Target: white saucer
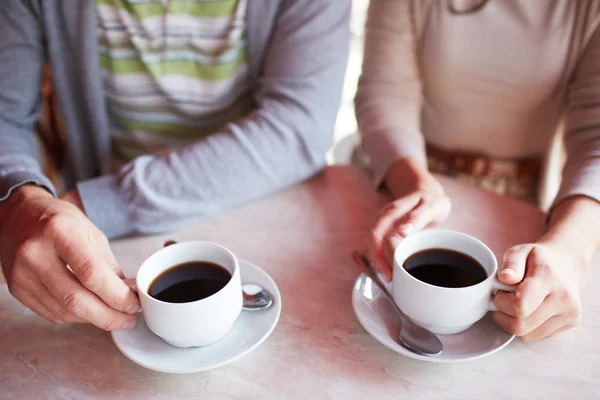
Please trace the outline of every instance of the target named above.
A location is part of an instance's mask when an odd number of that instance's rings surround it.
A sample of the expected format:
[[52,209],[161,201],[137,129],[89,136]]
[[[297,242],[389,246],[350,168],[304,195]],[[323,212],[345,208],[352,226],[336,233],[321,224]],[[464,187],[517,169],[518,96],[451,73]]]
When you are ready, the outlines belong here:
[[131,331],[124,330],[112,332],[113,341],[121,352],[128,358],[139,365],[152,370],[169,373],[190,373],[203,371],[223,366],[248,354],[264,342],[274,329],[279,319],[281,311],[281,295],[275,282],[267,273],[258,267],[248,262],[240,260],[240,271],[243,285],[250,284],[255,284],[269,291],[273,297],[274,303],[269,309],[258,311],[243,311],[230,332],[222,339],[215,343],[205,347],[183,349],[171,346],[150,331],[145,324],[141,314],[139,314],[138,325]]
[[465,332],[453,335],[439,335],[444,349],[440,355],[429,356],[416,353],[409,349],[399,342],[398,336],[399,330],[399,319],[388,300],[384,296],[376,285],[366,275],[361,274],[356,281],[353,289],[352,298],[353,309],[361,325],[378,341],[393,351],[418,360],[441,363],[452,363],[476,360],[498,352],[513,340],[514,336],[502,331],[493,321],[489,313],[482,319]]

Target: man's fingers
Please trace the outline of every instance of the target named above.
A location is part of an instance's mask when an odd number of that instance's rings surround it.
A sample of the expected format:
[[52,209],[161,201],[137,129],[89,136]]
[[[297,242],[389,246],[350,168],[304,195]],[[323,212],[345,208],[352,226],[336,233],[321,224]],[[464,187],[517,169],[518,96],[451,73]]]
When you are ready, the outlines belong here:
[[[125,275],[114,255],[110,246],[109,242],[106,238],[102,237],[101,240],[98,240],[99,253],[104,259],[116,275],[121,279],[125,279]],[[98,232],[99,237],[103,233]]]
[[110,260],[106,260],[109,265],[115,274],[121,279],[125,279],[125,275],[123,270],[120,267],[116,262],[115,260],[115,264],[112,264]]
[[[134,328],[136,318],[131,315],[114,310],[106,304],[98,297],[83,286],[69,270],[65,268],[54,268],[47,275],[45,282],[44,282],[50,292],[62,307],[61,313],[69,313],[74,315],[93,324],[102,329],[109,331]],[[126,286],[122,281],[121,285]]]
[[[139,309],[139,301],[137,297],[114,271],[117,265],[116,261],[110,250],[100,253],[99,245],[94,246],[97,241],[84,239],[80,237],[72,237],[67,244],[63,241],[57,241],[57,248],[59,256],[70,266],[78,280],[89,290],[99,297],[109,306],[115,310],[133,314]],[[108,264],[107,259],[114,260],[112,267]]]
[[32,292],[38,301],[44,305],[55,317],[60,318],[63,322],[72,323],[87,323],[88,321],[78,317],[71,313],[65,311],[63,306],[54,298],[45,285],[41,284],[39,288]]
[[19,286],[15,286],[11,291],[11,294],[25,306],[30,309],[42,318],[54,324],[59,325],[64,323],[65,321],[59,319],[46,307],[34,296],[30,293],[26,291]]
[[529,255],[533,248],[533,245],[527,244],[524,245],[514,246],[507,251],[504,255],[502,264],[498,269],[497,275],[500,282],[509,285],[517,284],[523,280],[525,273],[527,261]]
[[135,292],[137,292],[136,278],[131,278],[129,279],[123,279],[123,281],[129,288]]
[[[49,311],[51,317],[43,317],[52,323],[77,322],[86,322],[69,313],[65,313],[61,311],[62,307],[60,305],[36,275],[29,269],[22,265],[18,272],[13,278],[13,283],[20,291],[20,295],[25,297],[32,298],[27,300],[29,303],[33,303],[41,305],[43,309]],[[47,256],[44,260],[48,260]]]

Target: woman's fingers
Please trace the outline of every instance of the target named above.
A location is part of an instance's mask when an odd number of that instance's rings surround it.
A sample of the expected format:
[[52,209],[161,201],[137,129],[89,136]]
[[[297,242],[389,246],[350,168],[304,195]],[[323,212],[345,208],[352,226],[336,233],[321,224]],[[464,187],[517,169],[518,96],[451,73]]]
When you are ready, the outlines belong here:
[[563,326],[560,328],[547,335],[546,337],[552,337],[557,335],[568,330],[575,328],[579,323],[579,321],[576,321],[572,324],[570,324]]
[[419,231],[443,221],[449,215],[451,206],[448,198],[444,196],[432,198],[422,198],[418,205],[396,222],[396,225],[388,235],[386,250],[387,260],[392,260],[395,249],[403,239],[413,232]]
[[500,280],[505,284],[521,282],[513,293],[500,291],[495,295],[494,302],[499,311],[494,313],[493,317],[496,323],[504,330],[518,336],[525,336],[533,332],[550,319],[560,312],[559,305],[549,296],[553,290],[552,283],[540,270],[542,260],[533,253],[534,245],[522,245],[513,247],[505,253],[502,270],[498,274]]
[[580,317],[580,306],[576,286],[570,288],[567,280],[561,278],[557,272],[565,263],[564,259],[555,255],[550,249],[537,245],[525,245],[515,247],[509,251],[505,257],[504,264],[515,271],[511,276],[517,279],[524,275],[524,278],[513,293],[500,292],[495,296],[494,301],[499,311],[494,313],[493,317],[496,323],[507,332],[520,336],[529,341],[537,340],[577,325]]
[[368,241],[367,248],[367,253],[386,281],[392,281],[392,266],[390,260],[392,260],[394,251],[401,240],[410,234],[442,221],[450,214],[451,204],[449,198],[444,195],[432,195],[422,192],[416,192],[393,202],[383,208]]
[[535,341],[552,335],[559,331],[564,331],[572,328],[576,326],[576,323],[570,323],[565,317],[561,315],[557,315],[550,318],[537,328],[525,335],[521,337],[522,340],[529,341]]
[[[521,318],[510,315],[503,312],[494,312],[493,317],[494,321],[504,330],[507,332],[517,336],[525,336],[530,334],[536,330],[549,320],[559,316],[556,315],[556,305],[549,301],[543,303],[538,307],[531,314],[526,317]],[[557,326],[551,332],[560,327]]]
[[534,246],[533,244],[525,244],[521,245],[515,246],[505,252],[502,265],[499,267],[497,275],[500,282],[509,285],[517,284],[523,280],[525,273],[528,258]]
[[515,292],[507,292],[499,291],[494,298],[494,302],[499,311],[510,316],[518,318],[528,318],[542,304],[551,291],[551,288],[548,283],[534,277],[528,277],[516,288]]
[[494,321],[505,331],[521,337],[527,341],[538,340],[550,335],[572,328],[578,324],[579,313],[572,310],[571,306],[557,292],[553,290],[548,281],[535,276],[527,276],[514,293],[499,292],[495,297],[494,301],[499,311],[493,314]]
[[392,202],[383,208],[377,221],[371,232],[370,237],[367,243],[367,253],[370,258],[386,280],[390,281],[392,277],[392,271],[390,263],[388,261],[385,247],[391,231],[394,227],[397,220],[401,218],[419,204],[420,200],[420,195],[414,194]]
[[441,222],[446,219],[450,212],[451,206],[450,200],[444,196],[431,198],[423,198],[420,204],[407,214],[398,224],[397,230],[401,235],[405,237],[412,232],[420,231],[431,225]]

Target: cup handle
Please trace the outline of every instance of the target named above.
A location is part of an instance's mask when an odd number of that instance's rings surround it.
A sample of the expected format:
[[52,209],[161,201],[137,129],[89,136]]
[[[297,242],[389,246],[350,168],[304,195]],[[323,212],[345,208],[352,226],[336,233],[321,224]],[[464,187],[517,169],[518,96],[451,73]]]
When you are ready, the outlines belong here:
[[501,283],[496,276],[492,284],[492,291],[488,304],[488,310],[491,311],[498,311],[498,309],[495,304],[493,300],[494,297],[497,291],[500,290],[508,292],[515,292],[516,289],[518,285],[508,285]]

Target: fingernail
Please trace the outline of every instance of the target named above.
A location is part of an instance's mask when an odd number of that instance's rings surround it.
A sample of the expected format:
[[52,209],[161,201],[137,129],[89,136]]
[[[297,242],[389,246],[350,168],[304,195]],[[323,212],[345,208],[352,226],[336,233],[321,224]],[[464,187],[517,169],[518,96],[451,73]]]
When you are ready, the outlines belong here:
[[406,236],[406,235],[410,234],[414,227],[413,224],[408,223],[401,226],[399,228],[400,233]]
[[498,272],[501,274],[510,275],[514,276],[516,274],[516,270],[512,268],[506,268]]
[[130,330],[134,328],[136,324],[136,320],[129,320],[123,325],[122,329],[126,330]]
[[383,277],[385,281],[390,282],[391,282],[392,276],[391,272],[387,271],[383,272],[382,273]]

